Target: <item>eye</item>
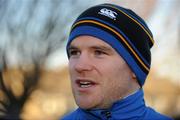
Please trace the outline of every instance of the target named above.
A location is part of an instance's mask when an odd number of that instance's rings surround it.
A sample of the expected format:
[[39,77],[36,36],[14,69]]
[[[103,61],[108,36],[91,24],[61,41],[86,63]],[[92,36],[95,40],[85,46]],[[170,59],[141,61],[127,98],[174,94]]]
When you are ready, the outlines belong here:
[[101,50],[95,50],[95,55],[97,56],[106,55],[107,53]]
[[79,56],[80,55],[80,51],[75,49],[72,49],[68,51],[69,57],[75,56]]

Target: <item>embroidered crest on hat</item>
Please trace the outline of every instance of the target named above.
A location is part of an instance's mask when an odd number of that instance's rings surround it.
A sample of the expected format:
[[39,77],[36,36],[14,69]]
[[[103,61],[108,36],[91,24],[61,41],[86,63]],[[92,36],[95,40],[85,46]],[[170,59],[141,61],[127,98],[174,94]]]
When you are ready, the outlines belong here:
[[116,20],[116,17],[117,13],[111,10],[106,8],[102,8],[98,13],[99,14],[106,16],[114,20]]

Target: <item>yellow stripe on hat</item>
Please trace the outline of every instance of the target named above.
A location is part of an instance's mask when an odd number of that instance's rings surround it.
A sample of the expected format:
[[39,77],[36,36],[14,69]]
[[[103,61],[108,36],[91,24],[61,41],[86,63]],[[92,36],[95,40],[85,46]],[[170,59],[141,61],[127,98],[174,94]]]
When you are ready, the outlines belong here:
[[113,6],[109,5],[104,5],[107,6],[111,7],[119,11],[131,19],[136,23],[143,29],[150,39],[152,43],[153,44],[154,44],[154,40],[149,33],[144,27],[145,26],[143,26],[136,20],[121,10]]
[[91,23],[96,24],[105,28],[111,31],[117,35],[127,46],[137,59],[145,69],[149,72],[149,69],[143,62],[136,53],[133,49],[123,37],[123,36],[116,31],[110,27],[106,25],[96,21],[90,20],[81,20],[83,21],[79,21],[73,25],[71,30],[76,26],[79,24],[84,23]]

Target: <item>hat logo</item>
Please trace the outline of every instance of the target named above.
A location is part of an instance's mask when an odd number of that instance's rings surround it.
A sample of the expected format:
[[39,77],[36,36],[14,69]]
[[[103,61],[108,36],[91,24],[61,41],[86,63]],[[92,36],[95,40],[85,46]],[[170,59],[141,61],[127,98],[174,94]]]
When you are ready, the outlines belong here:
[[98,13],[99,14],[106,16],[114,20],[116,20],[116,17],[117,13],[111,10],[106,8],[102,8]]

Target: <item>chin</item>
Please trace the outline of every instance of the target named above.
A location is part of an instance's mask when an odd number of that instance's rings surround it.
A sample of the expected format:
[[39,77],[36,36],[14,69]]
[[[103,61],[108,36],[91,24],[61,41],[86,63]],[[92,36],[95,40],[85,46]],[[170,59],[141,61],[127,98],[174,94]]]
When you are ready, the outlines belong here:
[[[75,101],[77,105],[78,106],[83,109],[90,109],[95,108],[98,104],[99,102],[100,104],[98,97],[96,97],[93,95],[78,95],[76,94],[74,95]],[[95,99],[96,98],[98,99]]]
[[93,108],[93,106],[86,104],[77,104],[80,108],[85,109],[89,109]]
[[89,109],[94,108],[94,107],[93,103],[90,103],[84,99],[81,101],[76,101],[76,103],[80,108],[85,109]]

